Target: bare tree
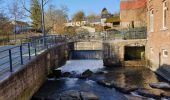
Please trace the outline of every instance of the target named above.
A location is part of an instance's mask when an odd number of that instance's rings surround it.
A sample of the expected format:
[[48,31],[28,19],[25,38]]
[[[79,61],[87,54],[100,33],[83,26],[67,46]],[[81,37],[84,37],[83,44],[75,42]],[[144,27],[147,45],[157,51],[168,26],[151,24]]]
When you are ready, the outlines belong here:
[[81,26],[81,22],[85,19],[85,13],[82,11],[78,11],[78,12],[74,14],[72,20],[75,21],[79,21],[80,22],[80,26]]
[[14,26],[14,38],[16,42],[16,34],[17,30],[16,29],[17,21],[22,19],[24,14],[24,12],[22,8],[21,9],[21,5],[20,5],[18,0],[13,0],[9,3],[11,3],[11,7],[10,5],[9,10],[10,18],[14,20],[13,22]]
[[56,8],[52,5],[50,5],[46,13],[45,12],[46,17],[45,15],[46,28],[54,32],[54,31],[61,34],[64,33],[65,22],[66,22],[68,17],[67,14],[68,8],[64,6],[61,6],[63,7],[56,9],[58,8]]

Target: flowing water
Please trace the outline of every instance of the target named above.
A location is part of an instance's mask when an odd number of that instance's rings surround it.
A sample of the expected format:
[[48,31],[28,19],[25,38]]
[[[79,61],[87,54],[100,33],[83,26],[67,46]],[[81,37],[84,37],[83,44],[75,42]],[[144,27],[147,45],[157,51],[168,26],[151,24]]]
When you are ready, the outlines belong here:
[[94,72],[102,71],[106,74],[93,74],[92,76],[87,79],[80,79],[76,77],[67,77],[55,78],[51,78],[46,81],[35,95],[34,95],[32,100],[37,100],[38,97],[41,100],[47,99],[52,100],[57,100],[62,92],[70,90],[75,90],[91,92],[95,93],[99,98],[101,100],[127,100],[127,99],[124,94],[113,88],[109,88],[101,86],[96,83],[97,80],[106,79],[113,80],[117,82],[122,85],[128,86],[129,85],[133,85],[137,86],[141,88],[150,88],[148,83],[153,83],[161,81],[165,81],[166,80],[161,80],[157,75],[148,69],[143,67],[116,67],[108,68],[103,66],[103,61],[101,60],[69,60],[64,66],[60,68],[63,72],[70,72],[73,74],[80,74],[84,71],[88,69],[89,69]]

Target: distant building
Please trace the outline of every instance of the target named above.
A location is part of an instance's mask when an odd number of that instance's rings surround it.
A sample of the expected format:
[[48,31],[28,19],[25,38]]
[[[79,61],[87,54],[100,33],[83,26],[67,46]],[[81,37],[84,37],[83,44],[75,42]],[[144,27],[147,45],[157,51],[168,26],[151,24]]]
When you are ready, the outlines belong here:
[[152,70],[156,70],[162,66],[170,66],[170,9],[170,1],[168,0],[147,0],[148,18],[147,16],[148,25],[147,23],[148,33],[148,39],[146,51],[147,53],[146,57],[148,60],[149,65]]
[[132,28],[137,27],[146,26],[146,18],[147,12],[146,7],[147,9],[146,5],[147,6],[146,4],[147,0],[120,0],[120,13],[121,27],[124,28]]
[[85,26],[87,23],[87,21],[83,20],[85,21],[75,21],[77,22],[73,21],[69,20],[71,21],[67,21],[69,22],[65,23],[65,26]]
[[24,32],[25,32],[30,29],[30,27],[28,23],[20,21],[13,21],[10,23],[14,26],[13,27],[12,31],[15,33],[15,32],[19,34],[19,33]]
[[91,22],[88,23],[92,26],[101,25],[101,18],[97,18]]
[[106,19],[105,23],[106,25],[107,26],[111,28],[118,28],[120,25],[120,17],[118,16],[113,16],[111,17]]
[[103,8],[101,12],[101,24],[102,26],[106,26],[106,23],[105,23],[107,19],[108,18],[112,17],[112,14],[109,13],[106,8]]

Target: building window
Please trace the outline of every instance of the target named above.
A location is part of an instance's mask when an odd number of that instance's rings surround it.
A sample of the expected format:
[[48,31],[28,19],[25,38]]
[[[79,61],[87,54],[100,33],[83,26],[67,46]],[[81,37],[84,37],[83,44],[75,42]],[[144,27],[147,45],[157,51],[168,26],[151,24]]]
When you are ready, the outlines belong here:
[[150,12],[150,32],[153,32],[154,30],[154,12],[153,8]]
[[163,51],[163,57],[168,57],[168,51],[164,49],[163,49],[162,53]]
[[167,12],[168,8],[167,5],[167,1],[165,1],[167,0],[163,1],[163,29],[164,29],[168,28],[166,27],[167,25]]

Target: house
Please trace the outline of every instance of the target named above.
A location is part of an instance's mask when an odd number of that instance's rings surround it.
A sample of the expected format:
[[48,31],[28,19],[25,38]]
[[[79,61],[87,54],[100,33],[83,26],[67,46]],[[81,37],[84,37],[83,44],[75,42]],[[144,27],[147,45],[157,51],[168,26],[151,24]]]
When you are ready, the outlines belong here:
[[141,27],[146,26],[146,21],[147,9],[146,5],[147,6],[146,4],[147,0],[120,0],[120,17],[121,23],[120,23],[122,28],[128,28]]
[[12,21],[11,23],[13,26],[12,32],[13,30],[13,32],[18,34],[22,32],[25,32],[30,29],[30,27],[28,23],[20,21]]
[[106,19],[105,23],[106,25],[107,26],[111,28],[116,28],[120,26],[120,17],[118,16],[113,16],[111,17]]
[[152,70],[156,71],[159,68],[161,68],[161,66],[170,65],[170,9],[170,0],[148,0],[147,3],[148,15],[147,19],[148,25],[147,23],[148,32],[148,36],[147,40],[148,40],[147,44],[146,51],[147,52],[146,57],[148,60],[149,66]]
[[87,22],[86,20],[80,21],[73,21],[72,20],[68,21],[66,24],[65,22],[65,26],[84,26],[88,23]]
[[97,18],[92,21],[87,23],[90,23],[91,26],[101,25],[101,18]]

